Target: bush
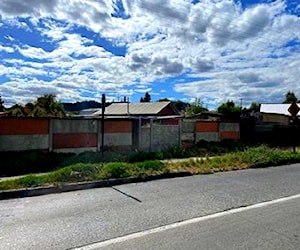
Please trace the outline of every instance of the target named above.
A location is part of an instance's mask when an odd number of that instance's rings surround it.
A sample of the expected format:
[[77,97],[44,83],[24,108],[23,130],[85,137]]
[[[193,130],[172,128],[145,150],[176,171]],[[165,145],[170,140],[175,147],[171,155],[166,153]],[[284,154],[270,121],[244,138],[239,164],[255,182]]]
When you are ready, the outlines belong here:
[[127,161],[131,163],[148,161],[149,160],[160,160],[174,158],[184,158],[189,157],[191,156],[191,152],[188,151],[188,150],[177,147],[173,147],[168,150],[156,152],[146,152],[142,151],[131,153],[128,158]]
[[165,152],[171,156],[167,158],[184,158],[191,157],[191,153],[185,149],[183,148],[178,147],[174,147],[172,148],[167,151]]
[[233,152],[243,151],[244,150],[251,146],[251,145],[240,140],[236,141],[231,139],[226,139],[219,142],[209,142],[204,140],[200,140],[196,145],[192,147],[192,151],[196,152],[200,152],[198,151],[201,150],[202,154],[216,155],[221,154]]
[[136,165],[139,171],[140,170],[151,170],[156,171],[163,170],[164,166],[164,165],[161,161],[157,160],[149,160],[151,161],[146,161],[138,163]]
[[114,163],[108,163],[104,164],[101,170],[100,176],[105,179],[108,178],[119,178],[126,177],[130,176],[131,173],[130,166],[129,164],[117,162],[112,162]]
[[59,169],[48,175],[48,179],[55,183],[69,182],[80,181],[87,181],[96,179],[100,176],[99,175],[101,169],[99,164],[91,164],[77,163],[77,164]]

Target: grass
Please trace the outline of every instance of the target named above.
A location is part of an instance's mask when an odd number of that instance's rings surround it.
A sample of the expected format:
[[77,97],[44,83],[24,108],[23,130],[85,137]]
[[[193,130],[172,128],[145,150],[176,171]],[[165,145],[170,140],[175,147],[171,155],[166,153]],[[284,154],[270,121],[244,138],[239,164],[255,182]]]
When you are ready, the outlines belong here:
[[290,151],[262,146],[249,148],[242,151],[228,153],[221,156],[209,157],[181,161],[163,162],[159,160],[147,160],[143,162],[132,163],[126,162],[111,162],[102,164],[98,163],[76,163],[54,171],[48,174],[36,176],[37,175],[30,175],[17,179],[0,182],[0,190],[23,188],[51,185],[59,185],[66,183],[89,181],[113,178],[138,177],[145,177],[151,175],[158,175],[166,173],[172,173],[182,171],[188,171],[193,174],[211,174],[217,172],[237,170],[272,166],[300,162],[300,153],[293,153]]
[[79,154],[71,153],[64,153],[44,152],[33,150],[34,151],[12,152],[0,152],[0,176],[11,176],[22,175],[32,173],[40,173],[53,171],[63,167],[80,163],[118,162],[126,162],[131,163],[142,162],[150,160],[159,160],[175,158],[186,158],[194,156],[218,155],[242,150],[248,146],[248,145],[242,142],[235,142],[230,140],[226,140],[221,142],[210,142],[200,141],[198,144],[191,148],[185,149],[177,147],[171,148],[171,149],[158,152],[115,152],[111,150],[105,152],[102,159],[100,152],[84,152]]

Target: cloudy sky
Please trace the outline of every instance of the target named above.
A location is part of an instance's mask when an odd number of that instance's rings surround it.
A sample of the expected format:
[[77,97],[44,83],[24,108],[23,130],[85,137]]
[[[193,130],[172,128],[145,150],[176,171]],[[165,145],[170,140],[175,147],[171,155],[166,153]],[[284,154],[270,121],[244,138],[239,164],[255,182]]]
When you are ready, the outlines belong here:
[[153,101],[163,98],[190,101],[197,97],[209,108],[213,109],[223,102],[231,100],[240,105],[241,97],[245,106],[252,102],[271,103],[282,102],[287,91],[293,91],[300,99],[300,0],[273,1],[269,0],[201,0],[29,0],[0,0],[0,93],[6,107],[16,103],[24,104],[44,94],[54,93],[60,101],[69,102],[88,100],[100,100],[102,93],[106,93],[108,100],[118,100],[127,95],[132,102],[137,102],[148,91],[151,95]]

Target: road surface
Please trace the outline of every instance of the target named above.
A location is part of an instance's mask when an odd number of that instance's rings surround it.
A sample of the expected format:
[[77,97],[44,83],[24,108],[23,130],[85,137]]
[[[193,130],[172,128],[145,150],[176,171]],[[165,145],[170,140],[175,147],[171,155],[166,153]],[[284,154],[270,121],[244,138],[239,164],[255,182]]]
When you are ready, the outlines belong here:
[[[227,249],[239,249],[243,248],[256,249],[293,249],[300,244],[300,197],[300,164],[286,166],[247,170],[154,181],[142,183],[122,185],[110,188],[103,188],[25,198],[0,201],[0,249],[81,249],[85,250],[92,249]],[[118,241],[122,236],[126,236],[122,240]]]

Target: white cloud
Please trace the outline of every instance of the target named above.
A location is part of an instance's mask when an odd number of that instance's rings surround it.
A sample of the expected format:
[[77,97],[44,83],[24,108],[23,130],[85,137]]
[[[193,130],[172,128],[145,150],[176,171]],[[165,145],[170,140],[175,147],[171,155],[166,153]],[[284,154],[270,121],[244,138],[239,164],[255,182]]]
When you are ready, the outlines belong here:
[[14,48],[9,47],[5,46],[2,46],[0,43],[0,52],[3,51],[7,53],[13,53],[14,52]]
[[[1,0],[0,5],[0,14],[6,25],[18,26],[28,32],[33,32],[32,27],[16,18],[20,16],[27,17],[45,40],[53,46],[51,50],[27,44],[17,44],[15,36],[9,35],[15,40],[9,39],[15,46],[0,45],[0,52],[12,53],[16,50],[31,61],[22,60],[18,62],[6,59],[5,66],[0,67],[0,72],[21,86],[20,90],[38,93],[48,88],[50,82],[57,90],[58,95],[65,99],[82,98],[80,91],[108,91],[110,98],[124,94],[133,95],[138,92],[141,85],[143,90],[151,88],[148,83],[184,74],[204,79],[203,81],[174,83],[174,90],[192,98],[199,97],[208,101],[211,105],[231,99],[238,100],[242,98],[246,100],[268,98],[272,100],[279,100],[279,94],[284,95],[287,90],[295,91],[300,98],[299,76],[300,17],[286,13],[286,2],[280,0],[270,3],[255,4],[243,9],[240,3],[232,0],[204,0],[196,4],[186,0],[122,0],[127,18],[112,17],[116,7],[116,1],[71,0],[54,0],[48,1],[28,0],[25,5],[24,0]],[[95,32],[114,45],[126,46],[126,55],[118,57],[103,47],[94,44],[93,38],[87,38],[75,32],[74,26],[79,29],[83,27],[87,30]],[[0,86],[0,92],[5,85],[11,86],[9,81]],[[24,85],[24,77],[30,80]],[[292,42],[295,46],[286,46]],[[35,77],[42,80],[34,81]],[[33,89],[33,85],[40,86]]]

